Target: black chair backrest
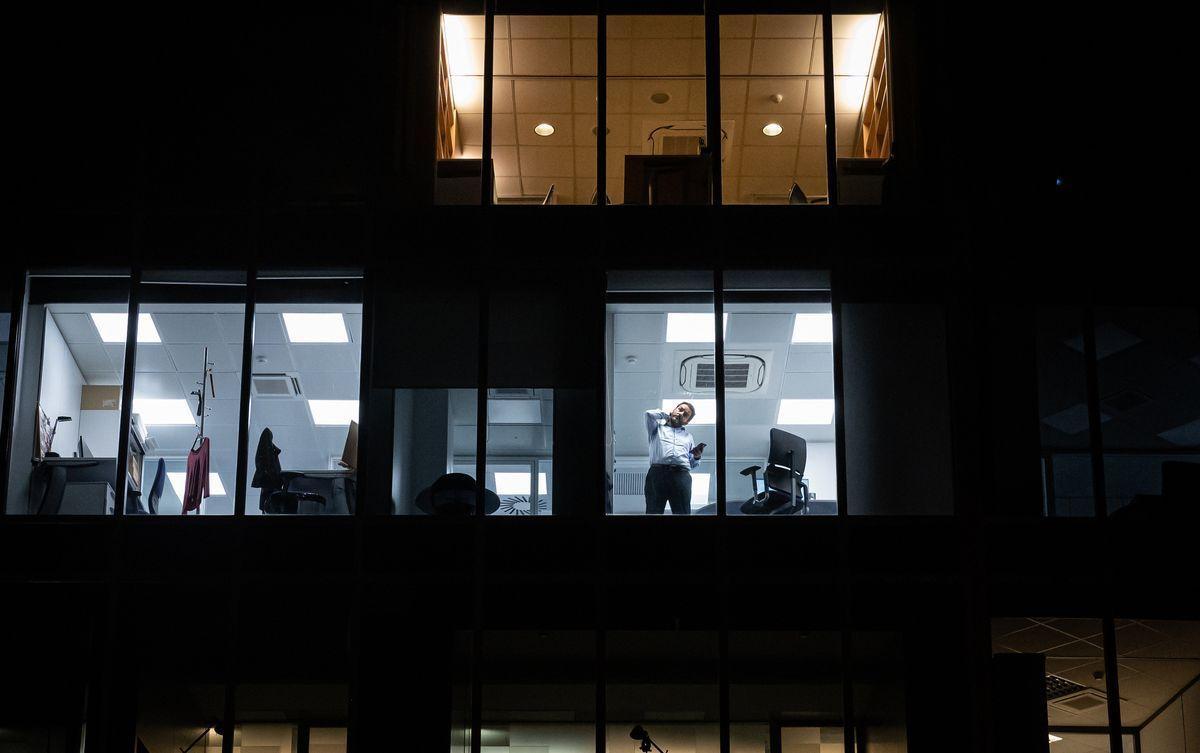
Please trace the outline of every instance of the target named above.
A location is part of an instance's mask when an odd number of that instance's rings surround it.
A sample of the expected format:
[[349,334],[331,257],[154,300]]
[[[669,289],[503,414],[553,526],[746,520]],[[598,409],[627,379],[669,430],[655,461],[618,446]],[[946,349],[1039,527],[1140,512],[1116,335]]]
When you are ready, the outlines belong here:
[[803,476],[807,458],[806,442],[803,438],[773,427],[770,431],[770,448],[764,478],[767,487],[790,493],[790,475],[787,469],[789,465],[796,473],[798,478]]
[[159,458],[157,465],[155,474],[147,500],[148,513],[154,515],[158,515],[158,507],[161,496],[164,490],[166,476],[165,459]]

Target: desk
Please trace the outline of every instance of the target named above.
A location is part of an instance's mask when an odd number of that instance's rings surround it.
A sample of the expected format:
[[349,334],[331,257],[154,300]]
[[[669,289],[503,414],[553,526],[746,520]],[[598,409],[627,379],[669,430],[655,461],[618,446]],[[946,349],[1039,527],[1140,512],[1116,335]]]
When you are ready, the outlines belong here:
[[329,470],[296,470],[287,472],[300,473],[304,475],[293,480],[288,488],[294,492],[314,492],[324,497],[326,501],[325,505],[309,501],[300,501],[296,514],[303,515],[346,515],[354,513],[356,498],[356,472],[352,470]]
[[70,514],[102,515],[112,514],[115,497],[112,486],[116,476],[116,458],[64,458],[48,457],[33,461],[33,470],[31,475],[29,509],[31,514],[45,515]]

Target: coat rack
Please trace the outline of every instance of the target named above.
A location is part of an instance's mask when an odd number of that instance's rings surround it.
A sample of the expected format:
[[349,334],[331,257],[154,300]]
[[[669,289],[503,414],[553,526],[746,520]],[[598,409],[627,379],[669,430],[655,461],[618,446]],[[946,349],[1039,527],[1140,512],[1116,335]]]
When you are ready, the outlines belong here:
[[212,399],[215,399],[215,381],[213,373],[213,363],[208,359],[209,350],[207,345],[204,349],[202,376],[201,380],[197,382],[198,388],[190,393],[198,398],[197,414],[199,418],[199,432],[193,444],[193,451],[198,448],[196,442],[202,440],[204,436],[204,426],[206,415],[206,402],[210,391]]

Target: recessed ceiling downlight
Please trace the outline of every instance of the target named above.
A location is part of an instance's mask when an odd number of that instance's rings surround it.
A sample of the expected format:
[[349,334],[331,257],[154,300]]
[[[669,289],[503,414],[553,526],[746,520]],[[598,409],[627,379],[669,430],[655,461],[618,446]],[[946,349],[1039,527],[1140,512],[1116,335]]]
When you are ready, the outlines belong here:
[[780,124],[772,122],[763,126],[762,130],[763,134],[769,137],[774,137],[779,135],[782,133],[783,129]]
[[547,137],[553,135],[555,131],[554,125],[547,123],[541,123],[535,126],[534,131],[538,136]]
[[650,97],[651,101],[656,104],[666,104],[671,98],[669,94],[665,92],[655,92]]

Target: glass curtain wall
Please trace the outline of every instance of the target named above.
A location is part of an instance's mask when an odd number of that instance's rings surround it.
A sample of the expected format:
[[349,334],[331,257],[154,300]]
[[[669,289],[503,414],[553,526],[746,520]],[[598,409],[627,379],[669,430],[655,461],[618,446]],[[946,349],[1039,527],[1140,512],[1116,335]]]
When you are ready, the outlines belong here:
[[724,204],[804,204],[827,203],[827,176],[821,16],[810,15],[724,15],[720,17],[721,43],[722,186]]
[[234,511],[245,304],[245,272],[168,272],[146,271],[139,293],[139,329],[136,355],[131,418],[128,491],[125,514],[158,515],[177,514],[232,515]]
[[716,406],[712,377],[700,378],[698,364],[710,362],[714,356],[716,328],[711,272],[614,272],[609,274],[606,332],[607,385],[606,408],[609,433],[606,444],[606,470],[611,498],[605,501],[608,514],[715,514]]
[[[54,276],[33,273],[27,280],[28,297],[22,330],[21,361],[12,420],[13,436],[6,510],[8,514],[59,515],[105,515],[114,513],[118,480],[117,460],[121,436],[120,418],[128,317],[130,279],[127,274]],[[151,337],[149,325],[139,333],[139,338]]]
[[362,278],[353,274],[319,277],[264,272],[257,282],[251,370],[246,514],[352,514],[355,506],[358,447],[360,364],[362,349]]

